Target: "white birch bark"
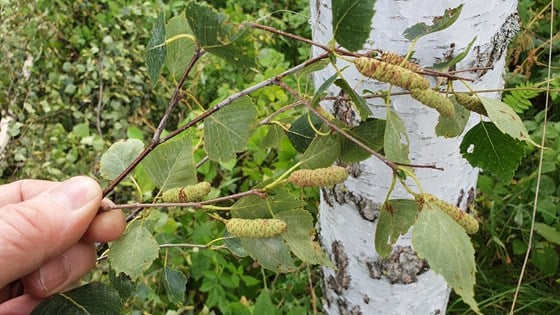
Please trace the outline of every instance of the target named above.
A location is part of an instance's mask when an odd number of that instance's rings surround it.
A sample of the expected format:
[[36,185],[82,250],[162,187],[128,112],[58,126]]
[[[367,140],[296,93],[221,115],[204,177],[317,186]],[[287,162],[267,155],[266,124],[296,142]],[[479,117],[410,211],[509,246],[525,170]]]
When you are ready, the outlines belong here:
[[[373,243],[378,208],[384,199],[391,181],[391,170],[381,162],[373,158],[352,166],[355,171],[342,188],[322,191],[322,200],[319,219],[321,240],[338,270],[324,268],[324,311],[329,314],[444,314],[450,291],[442,277],[432,272],[411,250],[409,235],[400,238],[389,259],[380,260]],[[405,29],[419,22],[431,24],[433,17],[443,14],[445,9],[456,7],[464,2],[463,10],[457,22],[447,29],[421,38],[415,48],[414,59],[422,66],[429,66],[443,59],[446,55],[460,53],[476,35],[474,48],[456,69],[493,66],[493,70],[460,74],[475,79],[470,85],[475,90],[501,88],[506,45],[517,30],[516,1],[509,0],[499,1],[476,0],[462,1],[451,0],[439,1],[410,0],[406,1],[376,0],[372,31],[366,49],[381,49],[405,55],[411,43],[402,35]],[[394,109],[405,123],[410,141],[410,158],[412,164],[437,165],[445,170],[421,169],[415,170],[425,191],[464,208],[473,198],[478,173],[459,154],[460,137],[451,139],[437,137],[434,130],[438,116],[437,112],[418,103],[407,96],[397,96],[392,99]],[[313,39],[318,42],[328,43],[332,37],[330,0],[311,0]],[[367,80],[351,66],[345,73],[347,79],[358,91],[386,89],[387,85]],[[384,118],[386,113],[382,99],[370,102],[375,117]],[[335,72],[331,67],[315,74],[316,87]],[[412,198],[400,188],[393,193],[392,198]],[[331,104],[322,104],[334,111],[342,110]],[[472,115],[470,125],[476,123],[480,116]],[[455,83],[456,90],[467,90],[463,85]],[[322,52],[318,49],[314,49],[314,56]],[[331,93],[335,96],[340,91],[333,89]],[[498,97],[494,94],[483,94],[487,97]]]

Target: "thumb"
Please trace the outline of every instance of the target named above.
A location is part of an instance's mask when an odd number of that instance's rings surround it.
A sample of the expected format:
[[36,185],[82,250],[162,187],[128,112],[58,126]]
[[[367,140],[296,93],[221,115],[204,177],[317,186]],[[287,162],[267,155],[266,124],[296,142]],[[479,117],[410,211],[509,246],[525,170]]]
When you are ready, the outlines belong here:
[[25,201],[6,205],[0,208],[0,267],[0,288],[21,277],[37,269],[43,264],[53,258],[59,256],[79,241],[97,212],[101,202],[102,196],[100,187],[93,179],[86,177],[74,177],[57,185],[52,188]]

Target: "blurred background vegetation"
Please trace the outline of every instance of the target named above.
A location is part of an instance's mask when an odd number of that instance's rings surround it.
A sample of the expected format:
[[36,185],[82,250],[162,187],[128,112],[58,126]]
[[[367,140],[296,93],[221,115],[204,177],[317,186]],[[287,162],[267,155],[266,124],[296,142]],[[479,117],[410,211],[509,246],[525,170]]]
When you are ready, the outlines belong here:
[[[172,80],[161,80],[155,88],[151,87],[144,61],[144,49],[149,39],[151,27],[160,11],[165,11],[168,17],[179,15],[186,1],[84,1],[20,1],[0,0],[0,106],[2,119],[9,122],[8,132],[11,140],[0,156],[0,179],[2,183],[24,178],[61,180],[73,175],[84,174],[96,177],[100,155],[118,139],[135,138],[148,142],[174,88]],[[195,249],[169,249],[132,293],[126,304],[126,312],[141,313],[250,314],[250,309],[265,287],[278,314],[309,314],[321,311],[319,268],[303,266],[296,272],[285,275],[264,271],[248,259],[237,258],[225,250]],[[480,175],[477,208],[483,229],[473,239],[477,252],[478,273],[476,292],[482,311],[486,314],[502,314],[509,309],[528,241],[538,164],[537,148],[527,151],[525,160],[512,182],[502,182],[484,174]],[[518,304],[519,314],[560,314],[560,275],[558,271],[560,241],[557,237],[560,226],[558,203],[560,196],[560,44],[559,19],[555,20],[553,35],[553,78],[545,157],[537,218],[539,228]],[[521,115],[536,142],[540,142],[543,124],[545,93],[534,89],[545,87],[550,36],[550,1],[522,0],[518,6],[523,28],[511,45],[509,53],[509,70],[506,76],[507,89],[502,99]],[[170,123],[172,129],[198,114],[200,110],[238,90],[278,73],[308,58],[310,49],[292,41],[265,33],[258,33],[260,72],[250,68],[241,73],[220,59],[212,57],[186,84],[190,92],[197,97],[197,102],[185,101]],[[260,149],[267,135],[257,132],[249,144],[249,150],[232,163],[205,163],[198,170],[198,176],[218,188],[212,193],[225,195],[246,190],[273,173],[282,171],[292,164],[296,152],[290,144],[282,143],[279,152]],[[208,2],[228,13],[231,20],[258,19],[265,24],[310,38],[308,0],[278,1],[248,1],[217,0]],[[151,210],[153,230],[160,243],[189,242],[205,244],[223,234],[223,226],[202,213]],[[188,276],[186,300],[174,305],[167,300],[164,287],[159,281],[160,269],[169,259]],[[146,196],[135,196],[130,182],[123,182],[111,197],[117,202],[151,198],[151,188],[139,169],[135,175]],[[289,98],[281,89],[271,87],[253,94],[256,103],[278,109]],[[451,298],[448,314],[467,314],[470,310],[456,297]],[[195,156],[200,160],[205,156],[200,143],[195,143]],[[107,277],[102,266],[92,277],[99,278]],[[312,209],[318,200],[311,200],[309,205]],[[554,6],[560,9],[560,0]]]

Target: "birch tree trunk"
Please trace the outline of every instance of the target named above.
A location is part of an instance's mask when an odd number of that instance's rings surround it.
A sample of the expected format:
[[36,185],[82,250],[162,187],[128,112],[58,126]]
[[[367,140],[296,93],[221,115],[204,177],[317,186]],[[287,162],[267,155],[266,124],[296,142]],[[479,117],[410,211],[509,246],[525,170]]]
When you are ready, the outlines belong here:
[[[323,190],[319,221],[321,241],[338,269],[324,268],[324,311],[329,314],[445,314],[450,291],[443,278],[429,270],[425,262],[418,258],[412,249],[409,235],[400,237],[389,258],[381,260],[375,250],[373,240],[375,233],[378,210],[385,198],[392,179],[391,170],[378,160],[373,158],[352,166],[352,175],[343,186]],[[460,53],[476,35],[474,47],[465,59],[457,65],[457,69],[492,67],[494,68],[460,74],[476,80],[469,85],[475,90],[502,88],[506,46],[517,30],[516,1],[508,0],[501,1],[471,0],[465,2],[460,18],[449,28],[423,37],[416,44],[413,59],[422,66],[428,66]],[[415,170],[425,191],[463,208],[473,200],[478,173],[459,154],[460,137],[449,139],[437,137],[434,130],[438,117],[437,112],[422,105],[405,95],[392,97],[393,108],[405,123],[410,141],[411,164],[436,165],[445,170],[421,169]],[[372,30],[366,49],[380,49],[405,55],[411,44],[402,34],[405,29],[419,22],[430,25],[435,16],[442,15],[445,9],[457,7],[463,2],[454,0],[436,1],[411,0],[405,1],[377,0]],[[311,4],[313,37],[316,42],[328,43],[332,39],[331,0],[312,0]],[[358,91],[386,89],[387,85],[367,80],[350,66],[345,72],[346,78]],[[375,117],[384,118],[386,109],[382,99],[369,102]],[[331,67],[316,73],[315,82],[317,87],[335,72]],[[335,113],[345,113],[349,122],[358,115],[350,115],[338,104],[323,104]],[[391,198],[412,198],[402,189],[397,189]],[[456,90],[467,90],[464,85],[454,82]],[[472,116],[470,126],[480,118]],[[314,55],[324,52],[315,48]],[[329,92],[335,95],[340,91],[334,89]],[[485,97],[499,96],[490,94]]]

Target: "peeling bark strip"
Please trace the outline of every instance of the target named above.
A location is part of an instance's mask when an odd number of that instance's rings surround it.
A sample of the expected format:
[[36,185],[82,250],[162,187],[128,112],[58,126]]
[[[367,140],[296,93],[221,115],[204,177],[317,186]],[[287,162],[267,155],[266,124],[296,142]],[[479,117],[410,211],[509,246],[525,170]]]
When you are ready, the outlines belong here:
[[377,261],[370,261],[366,263],[370,277],[374,279],[379,279],[386,278],[392,284],[408,284],[417,282],[417,276],[427,271],[428,270],[428,266],[425,260],[419,258],[412,248],[409,246],[398,246],[396,251],[387,258],[380,259]]

